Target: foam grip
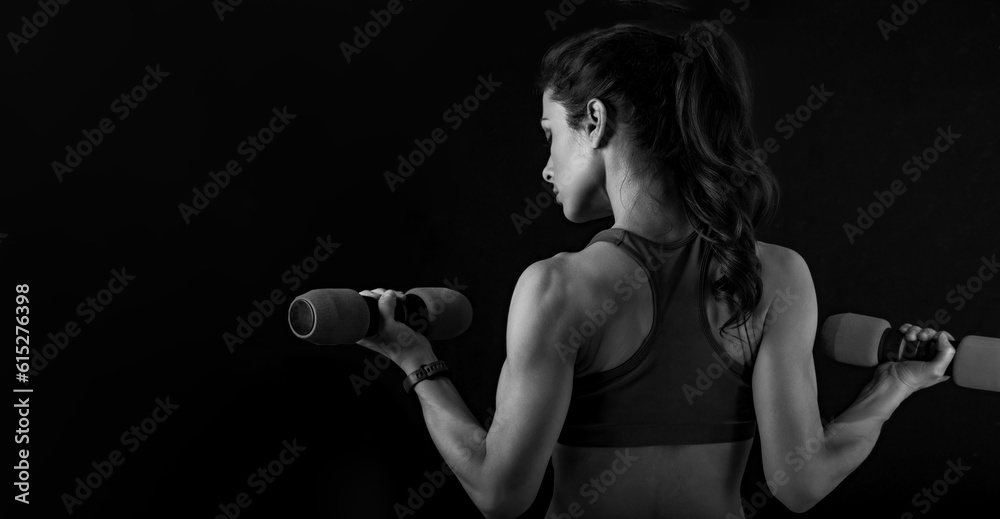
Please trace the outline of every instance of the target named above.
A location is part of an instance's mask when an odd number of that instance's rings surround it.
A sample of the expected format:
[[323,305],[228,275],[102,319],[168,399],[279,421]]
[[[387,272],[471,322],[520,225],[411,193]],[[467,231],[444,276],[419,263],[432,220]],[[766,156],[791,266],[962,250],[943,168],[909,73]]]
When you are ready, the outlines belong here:
[[427,324],[425,330],[420,330],[418,326],[414,326],[415,330],[421,333],[430,340],[445,340],[453,338],[461,334],[470,326],[472,318],[472,307],[469,301],[463,294],[451,289],[439,287],[419,287],[411,289],[405,293],[407,297],[416,297],[422,300],[427,310]]
[[364,337],[369,327],[370,311],[364,297],[354,290],[346,289],[314,289],[295,298],[289,307],[289,324],[293,332],[298,337],[318,345],[350,344],[355,343]]
[[871,367],[879,364],[878,351],[882,336],[885,330],[891,327],[886,320],[849,313],[833,315],[825,320],[821,333],[824,351],[829,357],[839,362],[858,366]]
[[956,354],[952,362],[952,379],[957,385],[968,388],[1000,392],[1000,339],[969,335],[965,337],[956,348]]

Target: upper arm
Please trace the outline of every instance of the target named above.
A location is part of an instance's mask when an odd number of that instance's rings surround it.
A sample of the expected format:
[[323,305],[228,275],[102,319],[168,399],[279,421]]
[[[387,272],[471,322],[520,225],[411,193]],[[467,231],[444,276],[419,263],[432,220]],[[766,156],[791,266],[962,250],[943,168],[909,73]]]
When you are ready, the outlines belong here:
[[796,477],[823,444],[823,430],[817,402],[817,385],[812,353],[817,324],[817,303],[813,281],[805,260],[793,250],[775,246],[764,266],[768,279],[764,290],[773,291],[774,296],[766,315],[764,331],[753,374],[753,395],[760,433],[764,471],[769,481],[782,478],[777,471],[783,471],[790,484],[775,494],[787,505],[797,499],[796,492],[808,489],[808,477]]
[[567,342],[564,337],[571,326],[574,315],[573,283],[568,282],[554,260],[535,262],[522,273],[513,294],[507,325],[507,356],[501,371],[497,393],[494,419],[486,438],[486,462],[498,486],[497,499],[509,504],[515,515],[527,509],[536,495],[569,407],[574,372],[575,354],[558,346]]

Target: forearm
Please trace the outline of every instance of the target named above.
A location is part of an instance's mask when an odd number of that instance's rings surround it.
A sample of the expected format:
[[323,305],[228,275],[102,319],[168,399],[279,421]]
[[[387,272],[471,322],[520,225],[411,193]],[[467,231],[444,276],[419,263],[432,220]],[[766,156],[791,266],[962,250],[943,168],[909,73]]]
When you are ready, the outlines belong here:
[[806,462],[802,476],[813,504],[827,495],[863,462],[871,452],[881,432],[882,427],[896,408],[914,391],[889,372],[885,370],[864,388],[855,402],[832,422],[823,427],[820,450],[813,459]]
[[[496,499],[496,487],[485,470],[485,441],[487,433],[468,408],[449,378],[441,377],[418,382],[412,389],[418,396],[429,433],[442,457],[455,474],[475,504],[482,510],[492,507]],[[426,357],[400,365],[408,375],[421,364],[430,363],[437,358]]]

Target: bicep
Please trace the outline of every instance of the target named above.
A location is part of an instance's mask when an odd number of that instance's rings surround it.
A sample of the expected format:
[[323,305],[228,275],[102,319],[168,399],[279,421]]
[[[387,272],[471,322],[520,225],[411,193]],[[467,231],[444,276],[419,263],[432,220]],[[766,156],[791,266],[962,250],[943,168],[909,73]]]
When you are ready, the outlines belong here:
[[507,356],[501,372],[497,393],[496,412],[486,439],[486,458],[508,495],[534,499],[568,410],[572,388],[574,359],[572,354],[559,349],[561,330],[568,330],[572,311],[568,300],[567,285],[553,267],[538,263],[527,268],[519,280],[512,299],[507,328]]
[[764,332],[753,375],[753,395],[760,433],[764,469],[769,477],[780,470],[791,476],[802,469],[823,438],[817,399],[817,385],[812,353],[817,323],[817,304],[813,281],[805,261],[794,251],[786,250],[777,263],[781,271],[773,287],[775,296],[767,313]]

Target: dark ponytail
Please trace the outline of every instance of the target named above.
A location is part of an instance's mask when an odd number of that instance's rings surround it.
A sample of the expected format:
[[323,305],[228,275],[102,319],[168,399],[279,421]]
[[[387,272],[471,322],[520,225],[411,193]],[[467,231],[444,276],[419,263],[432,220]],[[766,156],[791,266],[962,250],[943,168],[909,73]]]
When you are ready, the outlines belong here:
[[762,296],[761,264],[756,253],[756,229],[762,220],[770,220],[776,210],[779,193],[776,180],[766,165],[755,152],[756,141],[751,129],[752,93],[744,57],[734,42],[718,28],[703,22],[694,25],[677,38],[678,49],[672,56],[678,71],[675,84],[675,103],[682,150],[677,156],[680,172],[677,176],[677,186],[690,219],[700,234],[713,243],[720,270],[720,278],[711,289],[716,300],[725,302],[732,314],[722,328],[746,323]]
[[676,190],[686,214],[698,234],[709,242],[719,266],[720,277],[711,287],[713,297],[727,306],[731,315],[718,332],[736,325],[745,325],[762,298],[761,264],[756,254],[756,228],[771,218],[778,207],[778,183],[764,162],[755,154],[756,142],[750,124],[752,97],[745,60],[735,43],[722,32],[721,25],[698,22],[676,37],[665,36],[634,24],[620,24],[575,35],[554,44],[543,58],[537,86],[541,92],[552,88],[551,98],[566,109],[568,127],[578,130],[586,114],[586,103],[596,97],[609,106],[609,130],[626,132],[635,156],[643,166],[636,170],[665,172],[662,193],[652,193],[666,199],[667,191]]

